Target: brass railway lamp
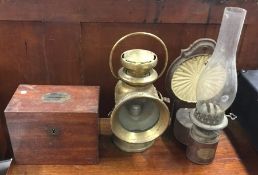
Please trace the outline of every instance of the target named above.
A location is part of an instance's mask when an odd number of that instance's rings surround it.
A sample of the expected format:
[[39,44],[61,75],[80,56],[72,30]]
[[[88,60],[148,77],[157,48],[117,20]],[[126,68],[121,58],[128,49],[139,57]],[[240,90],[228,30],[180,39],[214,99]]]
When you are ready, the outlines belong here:
[[[117,147],[126,152],[140,152],[145,150],[153,144],[156,138],[160,136],[165,131],[169,124],[170,120],[169,111],[161,95],[156,89],[152,83],[160,77],[161,77],[165,70],[168,59],[168,53],[167,48],[163,41],[158,37],[150,33],[142,32],[134,32],[126,35],[118,40],[113,47],[110,53],[109,60],[109,64],[111,72],[115,78],[119,79],[115,88],[115,106],[111,114],[111,127],[113,134],[113,141]],[[121,63],[123,67],[118,70],[118,77],[114,72],[112,63],[113,53],[120,42],[130,37],[137,36],[141,36],[139,35],[150,37],[160,42],[165,52],[165,64],[163,69],[159,75],[157,73],[153,68],[157,65],[158,59],[157,55],[151,51],[140,49],[134,49],[123,52],[121,56]]]
[[190,116],[193,124],[189,134],[191,140],[188,144],[187,153],[187,157],[192,161],[199,164],[206,164],[211,162],[214,158],[219,139],[220,131],[227,126],[228,122],[227,116],[225,114],[226,109],[228,109],[234,100],[236,95],[237,87],[236,58],[236,52],[246,14],[246,10],[235,7],[225,7],[224,13],[216,46],[214,51],[206,66],[201,73],[197,85],[197,92],[196,96],[197,100],[196,108],[192,112]]

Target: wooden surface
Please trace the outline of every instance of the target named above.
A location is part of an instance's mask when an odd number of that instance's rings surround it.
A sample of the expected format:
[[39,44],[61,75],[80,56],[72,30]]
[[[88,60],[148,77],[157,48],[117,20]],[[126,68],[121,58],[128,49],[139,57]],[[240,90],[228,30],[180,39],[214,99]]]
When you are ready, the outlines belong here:
[[[12,98],[5,111],[5,115],[15,160],[19,164],[94,164],[98,162],[98,109],[99,87],[87,86],[57,86],[20,85]],[[59,96],[55,95],[50,98],[51,101],[46,101],[44,95],[59,92],[69,94],[69,98],[58,98]]]
[[119,150],[111,141],[111,135],[109,123],[109,119],[101,119],[100,124],[101,124],[100,147],[100,161],[99,165],[88,165],[84,166],[78,165],[69,166],[61,165],[57,166],[47,165],[35,166],[37,165],[12,165],[8,175],[40,175],[46,174],[50,175],[65,174],[75,175],[82,174],[94,174],[98,175],[105,174],[144,174],[148,175],[157,174],[159,175],[164,174],[174,174],[181,175],[185,174],[208,175],[206,174],[215,175],[235,174],[238,175],[256,175],[258,171],[257,163],[258,159],[257,151],[256,153],[251,146],[247,137],[235,121],[231,125],[227,130],[230,136],[233,140],[237,147],[235,149],[228,137],[223,133],[220,139],[215,159],[213,163],[209,165],[197,165],[188,161],[185,155],[185,147],[177,142],[174,138],[170,138],[167,132],[163,137],[158,139],[152,147],[143,153],[126,153]]
[[[238,69],[258,69],[257,49],[253,48],[258,44],[257,27],[258,9],[257,0],[186,0],[182,1],[168,0],[97,0],[46,0],[42,1],[22,0],[3,0],[0,4],[0,116],[0,160],[11,156],[11,146],[9,142],[5,119],[3,112],[16,89],[19,84],[47,84],[70,85],[101,85],[100,104],[100,114],[105,117],[114,105],[114,88],[116,80],[111,75],[108,65],[108,55],[114,43],[121,37],[129,32],[144,31],[154,33],[163,39],[169,49],[169,64],[180,54],[180,50],[189,46],[194,40],[205,37],[217,38],[224,7],[229,6],[239,6],[247,9],[247,18],[239,45],[237,63]],[[159,45],[151,40],[140,38],[134,38],[120,46],[115,54],[115,69],[119,69],[119,55],[123,50],[137,47],[151,50],[158,54],[161,65],[164,56]],[[163,77],[155,83],[159,91],[166,97]],[[161,68],[159,63],[157,70]]]
[[[86,114],[90,113],[97,114],[99,105],[99,86],[73,86],[51,85],[27,85],[23,84],[19,85],[12,98],[8,104],[5,110],[5,114],[12,113],[34,113],[32,112],[39,113],[54,113],[52,112],[61,113],[69,112],[80,113],[86,113]],[[65,93],[67,96],[49,96],[53,98],[47,98],[50,93]]]
[[220,23],[224,7],[229,6],[240,6],[251,12],[248,14],[246,23],[257,23],[257,15],[258,9],[256,0],[229,0],[231,1],[223,0],[187,0],[183,1],[149,0],[148,1],[142,0],[122,0],[118,1],[114,0],[100,0],[96,1],[88,0],[57,0],[53,1],[49,0],[39,1],[24,1],[15,0],[11,1],[2,1],[0,5],[0,20],[21,21],[19,20],[32,21],[59,21],[82,22],[122,22],[145,23],[154,23],[152,22],[164,23]]

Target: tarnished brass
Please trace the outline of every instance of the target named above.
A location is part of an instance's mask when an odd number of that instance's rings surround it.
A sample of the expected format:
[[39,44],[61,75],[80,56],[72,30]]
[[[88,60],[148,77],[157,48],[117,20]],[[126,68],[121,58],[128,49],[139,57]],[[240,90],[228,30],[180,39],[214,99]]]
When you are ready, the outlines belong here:
[[189,136],[188,144],[187,148],[186,153],[187,158],[191,161],[198,164],[208,164],[212,162],[215,156],[215,154],[219,139],[220,131],[216,130],[206,130],[194,125],[193,126],[190,131]]
[[[152,83],[164,73],[168,58],[168,51],[163,41],[155,35],[144,32],[134,32],[136,33],[131,33],[123,37],[116,42],[111,51],[109,63],[111,71],[114,77],[119,79],[119,80],[115,88],[115,102],[116,104],[111,114],[111,127],[113,134],[113,142],[122,150],[128,152],[140,152],[145,150],[153,144],[155,139],[161,135],[166,129],[170,122],[169,111],[166,105],[163,101],[163,97],[158,92]],[[123,40],[129,37],[135,36],[142,35],[154,38],[160,42],[165,51],[165,64],[163,69],[159,75],[153,68],[157,65],[158,59],[157,55],[151,51],[140,49],[134,49],[123,52],[121,56],[121,63],[123,67],[118,70],[118,77],[114,72],[112,62],[113,53],[118,44]]]
[[47,93],[42,96],[42,101],[46,102],[57,103],[62,103],[68,100],[70,100],[71,97],[69,96],[71,95],[65,92],[53,92],[51,93]]
[[174,119],[173,130],[175,138],[184,145],[188,145],[189,139],[189,133],[193,123],[190,117],[192,110],[196,105],[196,98],[197,84],[200,74],[205,67],[208,61],[211,54],[213,53],[216,43],[214,40],[207,38],[201,38],[192,43],[188,48],[181,50],[181,53],[170,66],[167,73],[166,80],[166,85],[167,91],[171,98],[173,104],[173,108],[171,110],[172,115],[176,116]]
[[153,145],[154,144],[154,140],[149,142],[139,143],[132,143],[126,142],[118,138],[114,135],[113,136],[113,142],[122,150],[128,152],[141,152],[147,149]]
[[188,48],[181,50],[180,56],[175,59],[172,63],[168,69],[166,77],[166,88],[168,93],[172,98],[176,98],[176,100],[186,103],[185,107],[189,107],[189,103],[194,104],[190,107],[195,107],[196,101],[196,90],[197,82],[199,78],[200,74],[206,65],[210,56],[213,53],[216,43],[214,40],[207,38],[200,38],[192,43]]
[[[113,58],[113,54],[118,45],[124,40],[130,37],[142,35],[143,36],[147,36],[152,38],[158,41],[159,41],[163,48],[165,53],[165,57],[164,66],[158,77],[159,79],[162,76],[165,71],[167,65],[168,59],[168,52],[167,48],[165,44],[160,38],[153,34],[145,32],[135,32],[126,35],[121,38],[116,42],[111,50],[109,57],[109,64],[112,75],[116,78],[119,79],[117,75],[115,73],[113,69],[113,61],[112,63]],[[132,49],[137,51],[136,52],[143,49]],[[142,54],[141,54],[142,56],[144,55]],[[142,64],[140,63],[139,63],[137,64]],[[146,59],[145,57],[144,59]]]

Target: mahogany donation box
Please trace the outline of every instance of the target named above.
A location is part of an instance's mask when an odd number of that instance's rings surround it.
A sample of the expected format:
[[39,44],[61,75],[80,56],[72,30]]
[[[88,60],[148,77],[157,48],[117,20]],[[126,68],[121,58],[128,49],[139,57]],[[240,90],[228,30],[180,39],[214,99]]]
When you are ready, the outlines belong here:
[[98,161],[98,135],[99,131],[98,120],[99,87],[95,86],[63,86],[41,85],[20,85],[17,89],[5,110],[5,115],[8,129],[13,150],[15,160],[17,164],[96,164]]

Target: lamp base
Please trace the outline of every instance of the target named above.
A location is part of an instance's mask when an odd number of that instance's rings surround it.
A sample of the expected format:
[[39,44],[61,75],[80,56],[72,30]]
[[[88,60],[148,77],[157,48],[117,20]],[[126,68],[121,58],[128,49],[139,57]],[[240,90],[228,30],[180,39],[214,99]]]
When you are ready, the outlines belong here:
[[210,131],[201,129],[194,125],[193,126],[189,134],[189,139],[187,148],[186,153],[187,158],[191,161],[197,164],[210,164],[213,160],[215,157],[215,155],[219,139],[219,131]]
[[154,144],[154,140],[149,142],[141,143],[129,143],[122,140],[118,138],[114,135],[113,135],[112,139],[114,144],[121,150],[127,152],[142,152],[149,148],[150,147]]
[[192,110],[192,108],[181,108],[177,111],[176,116],[176,118],[174,122],[174,126],[173,130],[175,138],[181,143],[185,145],[188,145],[189,135],[190,130],[193,124],[190,118],[190,114]]

